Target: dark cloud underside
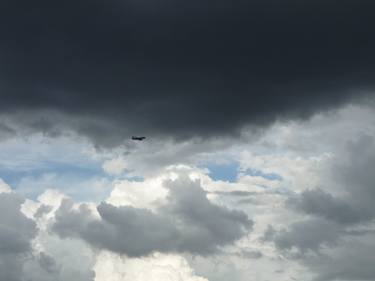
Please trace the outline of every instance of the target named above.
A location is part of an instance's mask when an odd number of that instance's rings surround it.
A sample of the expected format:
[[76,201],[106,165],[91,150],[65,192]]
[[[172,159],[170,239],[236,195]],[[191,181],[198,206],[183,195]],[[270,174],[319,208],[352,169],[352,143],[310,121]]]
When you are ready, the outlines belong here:
[[[4,0],[0,4],[0,80],[1,110],[11,112],[22,110],[33,111],[43,109],[52,109],[74,117],[96,119],[98,123],[128,128],[114,131],[114,143],[125,136],[130,130],[142,133],[193,136],[198,134],[215,135],[233,131],[248,123],[265,124],[279,117],[305,117],[314,112],[340,104],[354,98],[353,93],[373,88],[375,37],[373,33],[375,4],[371,1],[239,1],[147,1],[87,0],[45,1]],[[74,128],[94,138],[99,138],[108,125]]]

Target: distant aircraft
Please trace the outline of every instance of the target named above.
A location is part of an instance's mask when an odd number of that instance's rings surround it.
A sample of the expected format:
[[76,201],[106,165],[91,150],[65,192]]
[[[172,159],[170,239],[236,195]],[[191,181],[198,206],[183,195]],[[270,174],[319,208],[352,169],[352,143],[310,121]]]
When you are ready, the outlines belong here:
[[132,140],[142,141],[147,137],[142,137],[132,136]]

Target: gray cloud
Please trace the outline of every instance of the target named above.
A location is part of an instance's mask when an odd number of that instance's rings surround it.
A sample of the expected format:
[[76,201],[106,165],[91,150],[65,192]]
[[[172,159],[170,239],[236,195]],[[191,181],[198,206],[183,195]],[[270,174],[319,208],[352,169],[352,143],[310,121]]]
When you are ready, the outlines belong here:
[[313,190],[309,190],[305,191],[297,197],[292,197],[287,200],[287,205],[297,210],[297,211],[301,211],[307,214],[314,215],[330,220],[334,221],[341,224],[350,224],[368,220],[370,217],[368,213],[361,211],[347,203],[345,200],[335,197],[328,193],[327,193],[320,189]]
[[0,193],[0,254],[17,254],[26,253],[31,250],[30,242],[36,236],[37,231],[35,222],[28,218],[20,211],[21,205],[24,200],[20,196],[13,194]]
[[[375,258],[374,252],[375,248],[373,243],[353,241],[355,242],[350,242],[341,249],[337,250],[331,257],[323,256],[311,259],[305,261],[305,264],[314,271],[318,273],[314,281],[348,280],[358,281],[359,280],[363,281],[366,280],[374,280],[375,272],[374,266]],[[374,240],[374,237],[370,238]]]
[[105,1],[71,0],[50,2],[45,0],[34,1],[32,5],[26,0],[11,1],[5,0],[0,3],[0,57],[2,64],[0,72],[1,111],[5,114],[24,114],[23,125],[32,131],[43,131],[53,135],[66,127],[91,138],[98,144],[109,146],[120,144],[132,134],[161,135],[180,137],[230,135],[246,124],[265,125],[279,118],[305,118],[318,111],[327,109],[355,99],[367,90],[373,89],[374,59],[373,51],[375,43],[372,27],[375,21],[371,12],[375,4],[371,1],[341,1],[339,5],[319,1],[299,3],[289,0],[283,1],[282,5],[276,1],[242,1],[235,4],[224,1],[163,1],[157,5],[147,2],[109,0]]
[[38,219],[42,217],[43,217],[43,215],[47,214],[53,209],[51,208],[53,207],[49,206],[42,204],[37,210],[34,215],[35,218]]
[[307,214],[318,216],[341,224],[368,223],[372,221],[375,217],[375,208],[373,203],[375,199],[375,177],[373,172],[373,168],[375,164],[375,143],[372,136],[364,135],[358,137],[357,141],[352,141],[347,144],[344,151],[337,155],[330,172],[333,179],[341,188],[344,191],[342,196],[338,197],[319,189],[309,190],[305,191],[298,195],[290,198],[286,201],[287,206],[303,212]]
[[94,277],[92,270],[70,270],[69,267],[62,270],[62,264],[56,261],[56,257],[44,252],[40,252],[33,247],[33,242],[38,236],[38,229],[35,221],[25,216],[21,210],[21,206],[24,202],[24,198],[14,193],[0,193],[0,281],[48,281],[52,280],[65,281],[72,279],[82,281],[92,281]]
[[[373,225],[375,214],[374,202],[375,198],[375,180],[373,169],[375,162],[375,142],[373,137],[368,135],[360,135],[336,151],[329,173],[330,178],[339,188],[340,196],[329,193],[321,189],[311,189],[289,198],[286,202],[286,206],[301,214],[309,216],[280,230],[275,229],[270,225],[263,235],[263,241],[271,241],[279,251],[289,254],[298,253],[290,257],[297,257],[301,263],[311,269],[316,276],[313,280],[320,281],[343,280],[373,280],[374,276],[373,264],[374,260],[373,248],[374,234]],[[305,255],[310,252],[316,255]],[[327,187],[327,190],[336,191]]]
[[259,194],[260,193],[247,191],[237,190],[235,190],[233,191],[226,192],[220,191],[213,192],[211,193],[223,196],[243,197],[246,197]]
[[258,251],[247,250],[243,250],[238,254],[241,258],[242,257],[249,259],[259,259],[263,257],[263,256],[262,252]]
[[363,210],[368,212],[375,216],[375,207],[373,203],[375,198],[375,175],[373,171],[373,168],[375,164],[375,142],[373,137],[368,135],[359,136],[358,140],[348,143],[346,152],[339,158],[342,161],[337,161],[332,170],[335,179],[342,184],[342,185],[349,194],[348,199],[354,204]]
[[37,232],[36,224],[33,221],[29,219],[20,211],[21,205],[24,201],[20,196],[13,194],[0,193],[0,280],[19,281],[23,280],[23,266],[28,256],[32,256],[31,242]]
[[127,206],[116,207],[106,203],[101,203],[97,208],[101,219],[95,219],[85,205],[81,205],[79,210],[72,210],[72,202],[64,201],[56,214],[56,221],[52,227],[53,231],[62,237],[79,237],[96,247],[131,256],[146,256],[154,251],[167,252],[186,252],[204,255],[216,252],[222,246],[230,244],[244,236],[252,227],[252,222],[245,213],[229,209],[213,204],[207,199],[205,191],[201,187],[199,182],[193,181],[184,176],[175,181],[171,181],[164,183],[169,191],[166,205],[159,208],[157,213],[144,209],[140,209]]
[[63,263],[65,264],[60,264],[58,256],[51,256],[43,252],[39,252],[41,253],[36,254],[31,258],[26,260],[23,265],[22,272],[22,278],[18,280],[43,281],[52,281],[50,280],[63,281],[73,280],[82,281],[93,281],[95,277],[95,272],[85,267],[85,261],[83,261],[78,265],[77,263],[72,269],[68,262]]
[[276,230],[270,225],[263,236],[263,241],[272,241],[279,250],[286,251],[297,250],[301,255],[310,252],[308,251],[318,253],[323,246],[333,246],[337,245],[342,230],[340,226],[336,224],[323,219],[310,219],[297,222],[292,224],[286,229]]
[[362,224],[370,226],[370,229],[357,228],[346,230],[345,234],[355,237],[341,247],[335,250],[329,257],[319,260],[308,260],[304,262],[313,269],[318,275],[316,280],[320,281],[337,280],[373,280],[375,275],[374,266],[374,233],[372,227],[375,216],[375,207],[373,203],[375,199],[375,176],[373,170],[375,163],[375,142],[373,137],[368,135],[362,135],[355,140],[348,143],[345,150],[338,158],[332,169],[334,178],[347,193],[345,199],[361,216]]
[[42,268],[49,273],[54,273],[58,271],[59,270],[55,260],[50,256],[46,254],[43,252],[41,252],[38,258],[38,261],[41,267]]

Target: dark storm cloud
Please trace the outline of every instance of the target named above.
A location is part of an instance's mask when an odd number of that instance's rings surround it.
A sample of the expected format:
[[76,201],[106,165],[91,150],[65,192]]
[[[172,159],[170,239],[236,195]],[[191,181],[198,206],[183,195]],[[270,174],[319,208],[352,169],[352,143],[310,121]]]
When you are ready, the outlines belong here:
[[155,251],[166,252],[187,252],[195,254],[207,255],[215,252],[221,247],[232,243],[246,234],[252,228],[252,222],[245,213],[228,209],[211,203],[207,198],[205,193],[198,182],[194,182],[187,178],[181,178],[172,182],[165,182],[169,190],[168,203],[155,213],[148,210],[126,206],[116,207],[106,203],[101,203],[97,208],[100,216],[99,220],[94,218],[88,208],[84,204],[77,210],[72,210],[72,202],[64,201],[56,214],[56,221],[51,229],[61,237],[79,237],[98,248],[102,248],[130,256],[145,256]]
[[[33,116],[23,119],[34,130],[54,131],[69,118],[69,127],[103,145],[116,145],[131,133],[164,134],[175,136],[214,135],[233,132],[245,124],[266,124],[280,117],[305,117],[314,112],[346,102],[361,91],[372,88],[375,69],[375,37],[373,33],[375,3],[371,1],[273,1],[183,1],[83,0],[47,1],[3,0],[0,5],[0,68],[1,112],[20,112]],[[50,114],[33,119],[34,113],[42,109],[64,113],[52,119]]]

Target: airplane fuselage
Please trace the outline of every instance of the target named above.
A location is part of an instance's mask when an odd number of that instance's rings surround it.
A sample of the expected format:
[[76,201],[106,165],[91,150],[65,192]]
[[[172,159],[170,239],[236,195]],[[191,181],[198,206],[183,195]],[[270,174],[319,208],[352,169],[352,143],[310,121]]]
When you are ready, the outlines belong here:
[[132,136],[132,140],[144,141],[143,140],[147,137],[140,137]]

